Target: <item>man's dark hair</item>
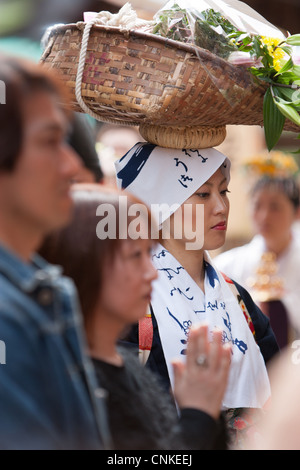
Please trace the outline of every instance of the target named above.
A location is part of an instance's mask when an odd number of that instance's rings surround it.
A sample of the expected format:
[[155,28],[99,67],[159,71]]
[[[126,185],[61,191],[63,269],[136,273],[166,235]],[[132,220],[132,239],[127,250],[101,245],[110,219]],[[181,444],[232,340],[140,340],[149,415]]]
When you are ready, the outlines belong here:
[[60,81],[56,78],[54,74],[41,66],[26,60],[4,55],[0,55],[0,79],[4,85],[5,98],[4,104],[0,104],[0,171],[6,171],[10,172],[14,169],[20,153],[22,146],[24,126],[23,119],[23,102],[36,92],[44,91],[54,95],[61,104],[63,110],[68,114],[66,104],[68,100],[67,92]]

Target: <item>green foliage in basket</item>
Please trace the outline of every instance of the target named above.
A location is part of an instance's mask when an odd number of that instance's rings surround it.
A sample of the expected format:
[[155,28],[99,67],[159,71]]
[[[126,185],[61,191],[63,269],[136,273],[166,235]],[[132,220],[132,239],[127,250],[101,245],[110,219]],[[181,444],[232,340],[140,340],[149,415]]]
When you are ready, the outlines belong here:
[[[156,20],[153,33],[179,41],[193,44],[210,51],[214,54],[229,61],[232,53],[241,52],[246,53],[245,57],[248,57],[248,68],[257,83],[263,82],[269,85],[264,97],[263,108],[264,127],[266,142],[269,151],[276,145],[283,130],[286,118],[300,126],[300,66],[294,63],[292,46],[300,46],[300,34],[290,36],[285,39],[273,38],[251,34],[238,30],[232,23],[218,12],[211,9],[205,10],[195,18],[195,13],[182,9],[176,3],[168,10],[162,10]],[[236,60],[236,64],[242,64],[246,61],[241,58]]]
[[[187,43],[191,43],[208,50],[223,58],[227,58],[231,52],[238,49],[225,35],[235,31],[231,23],[219,14],[210,9],[202,12],[201,18],[195,18],[184,9],[180,8],[176,3],[168,10],[162,10],[157,18],[156,23],[153,29],[153,33],[179,41]],[[221,26],[223,30],[224,34],[220,34],[213,29],[212,26]]]
[[248,69],[258,81],[261,80],[269,85],[264,97],[263,111],[265,136],[267,145],[269,151],[275,146],[282,132],[286,118],[300,126],[300,66],[294,64],[293,57],[293,50],[291,46],[300,45],[300,35],[296,35],[290,36],[283,40],[261,36],[237,35],[238,41],[242,36],[243,45],[240,44],[239,50],[249,52],[254,59],[259,61],[258,65],[252,66]]

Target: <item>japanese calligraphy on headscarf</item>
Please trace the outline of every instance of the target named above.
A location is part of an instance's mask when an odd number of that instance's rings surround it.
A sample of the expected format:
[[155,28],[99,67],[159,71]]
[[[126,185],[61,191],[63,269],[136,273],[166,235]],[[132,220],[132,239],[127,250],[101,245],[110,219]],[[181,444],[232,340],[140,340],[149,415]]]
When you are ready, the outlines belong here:
[[212,148],[197,150],[163,148],[149,143],[138,143],[115,164],[117,175],[117,183],[119,187],[126,189],[147,204],[157,216],[160,225],[201,186],[220,168],[229,182],[230,176],[230,160],[220,152]]

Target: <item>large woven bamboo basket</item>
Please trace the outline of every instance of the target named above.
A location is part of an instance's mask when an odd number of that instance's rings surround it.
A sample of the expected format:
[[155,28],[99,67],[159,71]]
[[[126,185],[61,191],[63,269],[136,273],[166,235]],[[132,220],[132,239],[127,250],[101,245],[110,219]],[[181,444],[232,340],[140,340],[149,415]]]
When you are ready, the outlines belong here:
[[[41,60],[45,66],[55,69],[71,90],[73,110],[89,112],[99,120],[139,126],[141,134],[146,140],[166,147],[181,148],[179,147],[202,148],[217,145],[224,140],[226,134],[225,125],[263,125],[263,98],[266,88],[264,84],[257,84],[244,66],[233,65],[204,49],[147,33],[100,25],[93,25],[90,31],[80,84],[80,93],[85,109],[79,103],[75,90],[78,85],[78,65],[83,33],[86,23],[80,22],[53,28]],[[287,120],[285,130],[300,131],[297,126]]]

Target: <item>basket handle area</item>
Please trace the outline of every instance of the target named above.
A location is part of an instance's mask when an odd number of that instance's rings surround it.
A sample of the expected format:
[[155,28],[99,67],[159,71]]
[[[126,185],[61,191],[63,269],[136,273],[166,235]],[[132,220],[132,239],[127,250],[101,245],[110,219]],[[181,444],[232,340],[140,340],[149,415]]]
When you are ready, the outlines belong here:
[[[88,114],[95,119],[99,121],[111,123],[116,123],[115,120],[102,117],[89,108],[82,98],[82,80],[86,57],[88,43],[91,29],[95,24],[97,22],[97,18],[95,18],[85,24],[83,32],[79,57],[79,61],[76,76],[75,89],[75,93],[76,99],[79,105],[84,112]],[[133,125],[125,121],[119,120],[118,124],[129,126]]]
[[[206,148],[221,144],[224,140],[226,135],[226,130],[225,126],[220,126],[215,128],[201,127],[197,127],[177,128],[144,124],[139,126],[140,133],[145,140],[163,147],[178,148]],[[107,118],[103,118],[89,108],[82,98],[82,81],[88,43],[91,29],[98,20],[94,19],[85,24],[83,32],[76,77],[75,90],[76,99],[82,110],[97,120],[112,123],[116,123],[116,121]],[[117,121],[120,124],[131,126],[132,124],[125,121]]]

